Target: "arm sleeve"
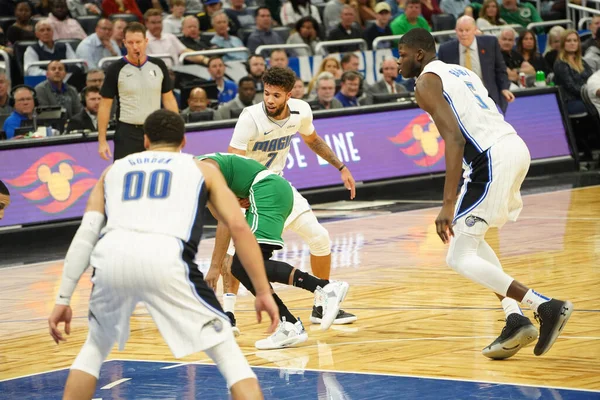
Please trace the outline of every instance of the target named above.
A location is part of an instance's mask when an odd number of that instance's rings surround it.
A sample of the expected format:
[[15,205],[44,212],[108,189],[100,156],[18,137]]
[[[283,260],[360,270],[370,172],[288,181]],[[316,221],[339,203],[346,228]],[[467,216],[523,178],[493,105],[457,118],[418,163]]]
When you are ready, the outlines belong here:
[[301,113],[302,113],[302,121],[300,127],[298,131],[301,135],[308,136],[312,134],[315,130],[313,123],[313,114],[309,104],[304,102]]
[[66,256],[63,269],[63,273],[61,283],[56,300],[56,304],[68,305],[71,297],[81,276],[89,266],[91,253],[98,240],[100,232],[105,223],[105,217],[102,213],[93,211],[88,211],[83,216],[81,224],[73,239]]
[[248,111],[244,110],[241,114],[235,126],[233,135],[229,145],[234,148],[240,150],[247,150],[247,146],[250,141],[256,137],[259,133],[256,124]]
[[115,62],[114,64],[110,65],[106,73],[105,79],[102,86],[100,93],[102,97],[107,98],[113,99],[117,96],[118,92],[118,77],[122,66],[121,62]]

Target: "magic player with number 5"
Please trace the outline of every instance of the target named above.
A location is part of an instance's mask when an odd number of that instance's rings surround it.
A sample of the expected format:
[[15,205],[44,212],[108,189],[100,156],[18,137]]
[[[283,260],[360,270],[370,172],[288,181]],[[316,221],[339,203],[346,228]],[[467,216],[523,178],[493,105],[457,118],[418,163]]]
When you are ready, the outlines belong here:
[[[500,227],[508,220],[516,220],[522,208],[520,188],[530,166],[530,155],[526,145],[511,125],[504,120],[479,77],[467,68],[437,60],[434,38],[426,30],[418,28],[410,31],[400,39],[398,65],[403,78],[416,78],[415,95],[419,107],[429,114],[446,144],[446,173],[442,208],[435,222],[438,234],[444,243],[449,243],[446,261],[456,272],[494,291],[501,300],[506,316],[506,325],[499,337],[482,351],[484,355],[493,359],[509,358],[538,337],[537,330],[517,305],[517,301],[530,307],[540,322],[539,338],[534,350],[535,355],[540,356],[549,350],[564,327],[573,310],[572,302],[548,298],[528,288],[505,273],[495,253],[485,240],[485,234],[490,227]],[[457,190],[463,162],[465,166],[465,181],[457,204]]]
[[[340,171],[342,182],[349,191],[351,200],[355,197],[355,182],[348,168],[317,133],[313,125],[312,111],[307,102],[291,98],[291,92],[296,80],[295,72],[288,68],[272,67],[262,75],[264,87],[264,101],[244,109],[239,118],[227,152],[246,156],[259,162],[275,173],[282,174],[286,163],[292,139],[298,132],[306,145],[314,152],[334,167]],[[313,274],[322,279],[329,279],[331,266],[331,244],[328,232],[317,220],[305,198],[294,189],[294,207],[286,222],[285,227],[299,234],[309,247],[311,255],[311,266]],[[342,310],[333,324],[344,324],[354,322],[357,317]],[[310,319],[312,323],[321,323],[322,311],[319,306],[315,306]],[[229,271],[222,271],[225,277],[229,275]],[[235,292],[237,288],[233,287],[231,291]]]

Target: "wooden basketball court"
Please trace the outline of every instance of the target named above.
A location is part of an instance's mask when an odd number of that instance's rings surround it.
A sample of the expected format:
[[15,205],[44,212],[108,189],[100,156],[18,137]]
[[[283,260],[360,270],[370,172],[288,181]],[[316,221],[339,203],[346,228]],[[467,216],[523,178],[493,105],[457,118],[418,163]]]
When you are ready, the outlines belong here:
[[[257,326],[253,311],[253,298],[241,292],[235,310],[242,335],[237,340],[252,365],[275,367],[290,371],[310,369],[448,378],[462,380],[573,388],[600,391],[600,223],[600,186],[524,196],[525,206],[518,223],[508,223],[501,231],[489,231],[487,238],[509,274],[543,294],[573,301],[575,311],[560,338],[544,357],[535,357],[531,346],[507,361],[490,361],[479,352],[501,332],[504,315],[494,294],[461,277],[445,265],[445,247],[437,237],[433,222],[438,212],[437,208],[398,213],[377,212],[369,217],[326,223],[334,244],[332,278],[349,281],[351,289],[342,307],[360,318],[353,325],[335,326],[323,333],[309,322],[313,294],[296,288],[277,286],[280,296],[304,322],[310,338],[302,347],[272,351],[257,351],[252,344],[265,336],[266,323]],[[72,302],[75,317],[67,343],[56,346],[48,334],[46,319],[52,309],[62,271],[62,261],[0,270],[0,380],[69,367],[82,345],[87,333],[87,301],[91,286],[88,272],[81,280]],[[133,316],[131,337],[124,352],[112,351],[110,358],[141,360],[189,362],[209,362],[203,353],[179,361],[173,358],[145,309],[140,305]],[[285,234],[287,247],[278,257],[305,270],[310,270],[308,250],[295,234]],[[202,242],[199,259],[203,264],[208,262],[212,249],[213,239]],[[524,311],[533,321],[532,312]]]

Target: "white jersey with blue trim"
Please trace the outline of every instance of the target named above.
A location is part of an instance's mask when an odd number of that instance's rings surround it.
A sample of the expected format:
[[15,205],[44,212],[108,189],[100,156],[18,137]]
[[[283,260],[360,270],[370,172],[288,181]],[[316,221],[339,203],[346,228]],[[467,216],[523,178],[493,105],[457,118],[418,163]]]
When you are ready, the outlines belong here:
[[516,133],[515,129],[507,122],[499,111],[494,101],[489,97],[488,92],[480,78],[473,72],[459,65],[445,63],[439,60],[435,60],[426,65],[421,74],[432,73],[440,77],[443,87],[443,94],[453,111],[466,142],[464,154],[464,161],[469,165],[476,156],[487,150],[503,136]]
[[246,151],[246,156],[259,162],[275,173],[281,175],[286,163],[293,137],[297,132],[305,136],[311,135],[315,130],[313,123],[313,115],[309,104],[302,100],[296,99],[289,99],[287,103],[290,112],[289,119],[275,120],[268,117],[263,102],[247,107],[243,110],[236,124],[230,144],[233,148]]
[[108,233],[113,230],[121,230],[172,236],[197,247],[202,229],[202,218],[208,194],[204,184],[204,178],[192,155],[181,153],[157,151],[147,151],[130,155],[115,162],[106,174],[104,186],[107,223],[102,234]]

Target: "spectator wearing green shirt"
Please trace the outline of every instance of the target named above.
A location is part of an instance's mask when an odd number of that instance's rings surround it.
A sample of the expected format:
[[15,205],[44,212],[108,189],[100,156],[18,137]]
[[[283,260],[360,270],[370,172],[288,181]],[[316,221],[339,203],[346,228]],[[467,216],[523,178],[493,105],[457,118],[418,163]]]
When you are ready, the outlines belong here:
[[[500,17],[508,24],[517,24],[527,28],[527,25],[534,22],[543,22],[537,9],[532,3],[522,2],[517,5],[517,0],[502,0],[502,4],[500,8]],[[543,33],[543,29],[538,27],[538,33]]]
[[405,13],[395,18],[390,25],[393,35],[404,34],[414,28],[423,28],[430,32],[431,29],[426,19],[421,16],[421,5],[420,0],[407,0],[405,11]]

